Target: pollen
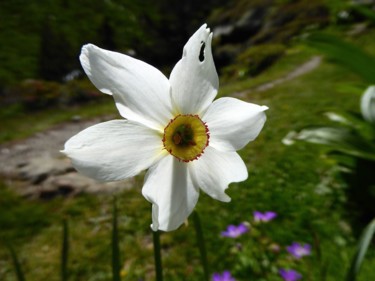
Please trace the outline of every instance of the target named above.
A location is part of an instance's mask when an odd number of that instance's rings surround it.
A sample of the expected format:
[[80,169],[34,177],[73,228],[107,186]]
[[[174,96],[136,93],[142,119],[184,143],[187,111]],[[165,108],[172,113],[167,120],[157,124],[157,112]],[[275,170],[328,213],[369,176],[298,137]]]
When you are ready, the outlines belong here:
[[202,154],[209,143],[209,131],[207,125],[200,119],[198,115],[192,115],[178,115],[168,123],[164,129],[163,144],[165,149],[172,155],[182,161],[189,162],[198,159]]

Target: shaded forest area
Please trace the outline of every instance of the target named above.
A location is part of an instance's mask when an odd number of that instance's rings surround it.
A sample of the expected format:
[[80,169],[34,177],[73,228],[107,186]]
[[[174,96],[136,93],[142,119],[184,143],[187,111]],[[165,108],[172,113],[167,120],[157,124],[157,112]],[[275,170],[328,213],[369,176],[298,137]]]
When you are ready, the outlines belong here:
[[29,78],[34,78],[46,80],[61,81],[66,75],[79,68],[78,56],[82,45],[89,42],[108,49],[132,54],[157,65],[166,65],[175,60],[180,56],[181,47],[196,27],[215,5],[220,5],[222,1],[153,1],[149,0],[135,1],[124,0],[104,1],[75,1],[67,0],[53,1],[49,0],[33,1],[18,0],[14,1],[0,1],[0,18],[2,19],[0,27],[0,60],[2,65],[0,75],[0,85],[5,85]]
[[47,0],[35,1],[16,0],[0,2],[0,17],[2,21],[0,28],[0,62],[0,101],[4,104],[21,106],[23,110],[34,110],[59,105],[70,105],[96,99],[101,94],[85,79],[78,80],[73,78],[83,77],[78,58],[82,44],[93,43],[103,48],[129,54],[161,69],[167,74],[181,56],[181,51],[186,39],[201,25],[206,22],[214,32],[213,48],[216,66],[223,79],[241,79],[256,76],[269,67],[284,55],[287,48],[293,39],[307,31],[315,30],[334,24],[345,24],[361,20],[359,16],[351,12],[349,17],[343,18],[338,16],[340,10],[348,8],[344,1],[308,0],[291,1],[287,0],[240,0],[236,1],[212,0],[203,1],[194,0],[188,1],[166,0],[157,1],[145,0],[140,1],[122,0],[81,1],[63,0],[55,1]]

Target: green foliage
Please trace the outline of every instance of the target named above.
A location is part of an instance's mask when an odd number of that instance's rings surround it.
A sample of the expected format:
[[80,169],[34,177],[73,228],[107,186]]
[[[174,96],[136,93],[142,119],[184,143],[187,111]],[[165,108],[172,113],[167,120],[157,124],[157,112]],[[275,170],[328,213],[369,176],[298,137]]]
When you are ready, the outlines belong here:
[[69,246],[69,230],[68,223],[66,219],[64,219],[62,225],[62,241],[61,260],[61,281],[67,281],[68,279],[68,266]]
[[74,69],[78,69],[78,62],[76,62],[76,57],[71,46],[71,44],[65,34],[58,30],[53,21],[49,19],[46,19],[41,28],[40,35],[40,52],[38,56],[39,59],[38,64],[39,67],[37,77],[41,77],[44,79],[54,81],[59,81],[66,75]]
[[333,151],[339,152],[355,157],[366,159],[371,161],[375,161],[375,146],[372,140],[367,139],[362,136],[359,132],[352,129],[347,128],[343,127],[318,127],[314,128],[307,128],[302,130],[297,134],[290,134],[288,140],[285,142],[294,140],[311,142],[312,143],[322,144],[328,146]]
[[365,6],[361,5],[352,5],[351,8],[356,12],[363,16],[370,21],[370,22],[375,23],[375,12],[369,8]]
[[[18,241],[37,234],[44,228],[49,226],[55,215],[44,205],[41,205],[36,202],[29,201],[25,201],[16,194],[5,187],[4,183],[0,182],[0,224],[1,228],[0,237],[0,242],[8,242],[15,245]],[[17,236],[13,234],[17,232]]]
[[14,268],[17,278],[18,281],[24,281],[27,279],[25,279],[21,265],[18,259],[18,257],[15,251],[12,246],[8,245],[8,248],[13,260]]
[[70,72],[76,69],[80,69],[78,57],[81,46],[87,43],[93,43],[104,48],[120,51],[125,53],[132,49],[139,57],[151,63],[165,66],[177,60],[181,55],[181,49],[185,41],[194,30],[205,22],[211,8],[216,5],[220,5],[222,1],[172,1],[154,1],[148,0],[138,1],[124,0],[102,1],[77,1],[67,0],[55,1],[43,0],[36,2],[19,0],[17,1],[1,1],[0,6],[0,17],[2,21],[0,28],[0,58],[2,65],[0,72],[0,86],[12,84],[24,79],[39,79],[59,81]]
[[330,111],[327,115],[333,120],[339,123],[341,126],[306,128],[297,133],[293,132],[288,135],[287,139],[283,139],[285,143],[290,144],[294,141],[302,141],[325,145],[329,150],[330,154],[334,157],[339,165],[349,170],[340,171],[341,176],[345,179],[349,187],[347,191],[347,197],[351,199],[347,203],[350,216],[350,220],[355,230],[354,232],[358,234],[357,230],[362,228],[364,223],[367,223],[375,214],[375,209],[373,205],[375,198],[375,194],[373,190],[375,183],[375,178],[373,172],[375,168],[375,131],[373,125],[369,123],[362,118],[352,114],[341,115]]
[[307,42],[308,45],[314,47],[325,54],[331,59],[340,64],[348,68],[359,75],[369,83],[375,84],[375,57],[369,55],[360,48],[353,45],[331,35],[322,33],[316,33],[309,36]]
[[[287,245],[297,240],[292,239],[285,244],[281,243],[270,236],[271,232],[275,229],[272,225],[275,222],[255,222],[253,219],[242,222],[249,227],[249,231],[236,238],[231,238],[221,237],[222,244],[229,246],[227,251],[230,258],[233,262],[232,271],[239,280],[280,280],[279,269],[293,269],[301,273],[308,278],[312,274],[309,271],[309,264],[312,258],[308,256],[301,259],[293,258],[286,250]],[[311,242],[303,240],[301,244],[309,244],[311,247]],[[316,254],[313,248],[311,253],[314,257]]]
[[121,279],[120,275],[121,269],[120,250],[119,245],[118,224],[118,218],[117,211],[116,198],[114,198],[113,201],[112,225],[112,242],[111,240],[112,248],[112,281],[120,281]]
[[[59,85],[58,89],[62,96],[57,96],[56,92],[35,90],[35,92],[33,87],[27,88],[23,93],[30,93],[31,100],[23,100],[19,103],[12,103],[4,108],[0,112],[0,117],[2,121],[0,133],[0,143],[24,138],[36,133],[50,128],[53,126],[62,122],[71,122],[75,117],[82,118],[91,118],[106,115],[119,116],[113,105],[113,100],[109,97],[102,94],[98,97],[98,91],[94,88],[90,82],[84,80],[82,81],[74,81],[65,85]],[[41,89],[47,89],[52,85],[57,85],[53,82],[48,82],[34,81],[29,84],[36,84],[40,83],[45,86]],[[55,104],[59,99],[59,106],[45,109],[43,105],[47,103]],[[42,106],[43,110],[32,107],[27,106],[32,104],[36,104]],[[12,89],[11,93],[17,93],[17,90]],[[40,99],[41,95],[47,99]]]
[[102,29],[106,19],[110,19],[109,26],[116,27],[117,31],[112,40],[124,50],[131,47],[135,40],[142,41],[147,41],[146,34],[142,32],[142,28],[138,19],[147,16],[148,12],[152,12],[152,8],[147,8],[153,1],[140,2],[128,1],[101,1],[97,2],[64,0],[60,1],[50,1],[46,0],[35,2],[21,0],[17,1],[3,1],[0,5],[0,16],[3,20],[0,30],[0,39],[3,43],[0,47],[0,55],[3,59],[0,75],[0,84],[11,83],[21,79],[31,78],[60,79],[70,71],[79,67],[77,57],[82,44],[89,42],[106,45],[108,38],[103,38]]
[[280,44],[264,44],[252,47],[246,49],[246,50],[237,56],[235,64],[229,66],[223,70],[223,75],[231,79],[242,79],[247,78],[250,76],[255,76],[262,72],[271,66],[284,54],[286,47]]
[[197,239],[197,243],[196,245],[199,250],[200,254],[200,261],[203,268],[204,278],[203,280],[208,281],[209,281],[209,270],[207,258],[207,254],[206,250],[205,241],[203,233],[203,231],[200,219],[198,212],[194,211],[192,215],[192,217],[196,234]]
[[[375,209],[372,202],[375,198],[374,192],[372,191],[375,184],[375,178],[372,171],[375,167],[375,130],[373,124],[364,119],[364,114],[371,114],[368,111],[373,109],[368,105],[364,105],[362,97],[361,109],[367,111],[362,113],[363,116],[347,113],[341,114],[330,112],[326,114],[331,120],[339,123],[339,126],[317,126],[314,128],[305,128],[297,133],[291,132],[284,141],[287,144],[291,144],[294,140],[311,142],[324,145],[328,147],[329,151],[335,154],[338,164],[350,169],[350,172],[341,173],[343,178],[347,181],[349,188],[346,195],[352,199],[349,204],[350,210],[356,210],[351,215],[352,225],[357,229],[374,217],[375,213]],[[370,83],[375,83],[375,58],[354,45],[327,34],[313,34],[308,41],[309,45],[323,52],[331,59],[354,72]],[[366,91],[367,95],[372,93]]]
[[357,280],[357,276],[364,259],[366,253],[369,247],[375,233],[375,219],[373,219],[364,230],[360,239],[357,250],[354,256],[349,270],[348,271],[346,279],[348,281],[353,281]]

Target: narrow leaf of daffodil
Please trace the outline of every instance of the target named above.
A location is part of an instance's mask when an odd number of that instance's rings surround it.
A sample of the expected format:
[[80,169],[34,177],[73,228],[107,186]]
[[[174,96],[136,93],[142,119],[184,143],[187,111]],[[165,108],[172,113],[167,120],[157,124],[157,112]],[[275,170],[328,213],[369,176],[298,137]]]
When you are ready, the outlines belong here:
[[63,281],[67,281],[68,279],[68,263],[69,243],[69,232],[68,223],[66,219],[64,219],[63,222],[62,244],[61,263],[61,280]]
[[27,279],[25,279],[23,271],[17,255],[13,248],[9,243],[7,246],[12,258],[14,267],[16,273],[17,279],[19,281],[24,281]]
[[113,208],[112,229],[112,276],[113,274],[112,280],[115,281],[119,281],[121,280],[120,275],[120,252],[119,247],[118,228],[117,207],[116,202],[116,198],[114,198],[113,203]]
[[196,232],[197,244],[200,254],[201,265],[202,265],[204,273],[204,280],[208,281],[209,279],[209,271],[207,259],[207,255],[204,237],[202,228],[199,215],[195,210],[192,217],[193,217],[194,227]]
[[375,232],[375,219],[373,219],[367,226],[364,230],[358,244],[356,253],[355,254],[352,261],[346,277],[346,281],[353,281],[357,280],[357,276],[360,268],[363,262],[364,258]]

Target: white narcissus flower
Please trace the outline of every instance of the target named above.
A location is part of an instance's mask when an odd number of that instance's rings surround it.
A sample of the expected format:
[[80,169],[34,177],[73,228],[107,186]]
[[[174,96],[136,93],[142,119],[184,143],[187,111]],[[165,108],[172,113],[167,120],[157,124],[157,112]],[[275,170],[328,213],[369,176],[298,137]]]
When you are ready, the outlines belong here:
[[247,169],[243,161],[236,152],[258,136],[266,120],[265,111],[267,107],[244,102],[234,98],[226,97],[213,101],[218,92],[218,77],[214,64],[211,51],[212,32],[203,24],[184,46],[182,58],[173,69],[169,80],[157,69],[146,63],[122,54],[101,49],[91,44],[83,46],[80,60],[84,70],[94,85],[102,92],[113,96],[118,110],[125,120],[113,120],[95,125],[82,131],[67,141],[63,153],[70,157],[75,168],[83,174],[101,181],[115,181],[134,176],[148,168],[142,192],[145,198],[152,203],[152,230],[170,231],[179,227],[191,213],[197,202],[200,189],[215,199],[226,202],[230,201],[230,197],[225,193],[229,183],[243,181],[248,177]]

